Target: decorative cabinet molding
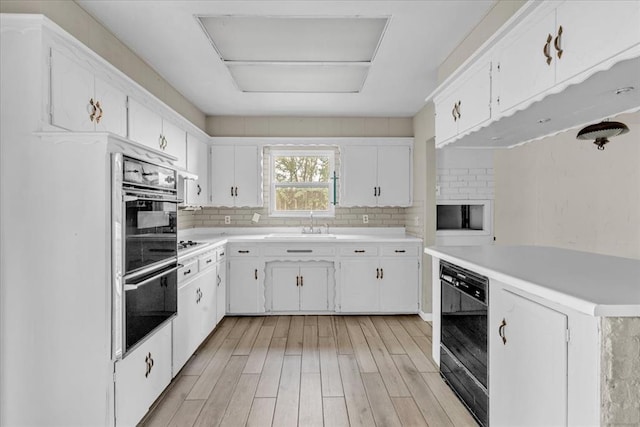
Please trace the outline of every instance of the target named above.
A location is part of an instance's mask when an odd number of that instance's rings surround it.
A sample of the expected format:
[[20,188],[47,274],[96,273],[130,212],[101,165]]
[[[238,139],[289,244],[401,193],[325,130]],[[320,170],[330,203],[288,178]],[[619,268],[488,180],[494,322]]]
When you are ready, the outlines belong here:
[[228,207],[259,207],[263,205],[262,166],[262,147],[255,145],[228,146],[222,145],[212,145],[211,150],[211,166],[210,171],[211,201],[210,205]]
[[[640,107],[640,36],[637,26],[640,21],[640,2],[603,2],[585,7],[584,3],[572,1],[529,1],[457,70],[426,99],[434,101],[436,113],[436,146],[440,148],[448,144],[460,148],[489,148],[510,147],[556,134],[566,130],[626,112],[637,111]],[[459,109],[469,105],[476,105],[471,109],[476,116],[465,125],[465,113],[461,112],[460,121],[450,122]],[[487,88],[490,88],[489,115],[486,114]],[[619,88],[635,87],[633,91],[620,93]],[[490,73],[485,72],[488,63]]]

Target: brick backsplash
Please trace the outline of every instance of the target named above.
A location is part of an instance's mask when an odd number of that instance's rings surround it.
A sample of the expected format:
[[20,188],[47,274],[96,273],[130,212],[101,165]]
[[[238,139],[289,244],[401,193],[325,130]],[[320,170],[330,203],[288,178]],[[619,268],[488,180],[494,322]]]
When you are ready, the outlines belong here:
[[440,193],[437,197],[438,200],[494,200],[494,172],[492,168],[439,168],[437,171],[437,179],[436,183],[440,188]]
[[601,426],[631,425],[640,426],[640,317],[616,318],[606,318],[602,319],[601,378]]

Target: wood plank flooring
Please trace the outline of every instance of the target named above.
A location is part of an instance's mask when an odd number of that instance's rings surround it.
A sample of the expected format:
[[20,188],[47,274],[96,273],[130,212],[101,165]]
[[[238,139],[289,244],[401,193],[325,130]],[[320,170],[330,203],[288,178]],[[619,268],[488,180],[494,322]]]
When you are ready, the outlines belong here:
[[440,377],[437,368],[431,358],[431,325],[416,316],[329,316],[226,317],[185,366],[140,425],[145,427],[168,426],[299,426],[303,427],[328,426],[452,426],[456,427],[477,426],[476,422]]

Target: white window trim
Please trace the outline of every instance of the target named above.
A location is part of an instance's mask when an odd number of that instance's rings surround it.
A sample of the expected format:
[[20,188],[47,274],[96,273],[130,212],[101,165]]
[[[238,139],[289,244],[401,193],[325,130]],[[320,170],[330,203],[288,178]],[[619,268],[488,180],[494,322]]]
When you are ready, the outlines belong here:
[[335,217],[335,206],[331,202],[334,198],[334,189],[333,183],[330,178],[327,184],[319,183],[296,183],[295,185],[301,187],[321,187],[326,186],[329,191],[329,209],[325,211],[311,211],[307,210],[299,211],[276,211],[276,199],[275,194],[276,190],[275,173],[275,158],[285,156],[327,156],[329,160],[330,175],[335,169],[335,158],[336,154],[335,150],[308,150],[304,149],[292,150],[271,148],[269,155],[270,168],[269,201],[269,217],[294,218],[304,218],[309,217],[312,212],[314,217],[323,218],[331,218]]

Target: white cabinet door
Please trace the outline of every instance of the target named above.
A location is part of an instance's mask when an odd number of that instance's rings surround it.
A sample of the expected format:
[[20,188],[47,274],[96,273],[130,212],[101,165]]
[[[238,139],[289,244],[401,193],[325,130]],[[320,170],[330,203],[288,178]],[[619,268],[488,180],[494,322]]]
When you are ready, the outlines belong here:
[[187,136],[187,162],[186,169],[198,175],[197,180],[188,180],[186,191],[186,203],[192,205],[197,205],[201,206],[209,204],[208,193],[208,184],[209,180],[208,173],[208,145],[189,134]]
[[360,206],[377,206],[377,174],[378,148],[373,146],[346,146],[342,148],[340,159],[341,161],[342,177],[340,183],[341,195],[339,204],[343,207]]
[[215,327],[217,320],[217,316],[216,312],[217,308],[217,274],[215,266],[211,265],[203,274],[200,279],[201,298],[199,303],[199,307],[201,315],[200,322],[200,338],[197,345],[199,346],[204,339],[212,332]]
[[381,263],[381,274],[382,278],[380,285],[380,311],[385,312],[394,312],[398,313],[407,312],[417,312],[418,308],[419,299],[419,266],[415,258],[396,258],[392,259],[383,259]]
[[559,83],[631,47],[640,43],[640,1],[579,1],[573,0],[564,2],[556,9],[556,35],[561,26],[563,31],[557,42],[563,53],[558,57],[558,50],[554,47],[553,52],[556,65],[556,82]]
[[411,184],[412,176],[412,160],[411,148],[407,146],[380,146],[378,149],[377,169],[378,173],[377,180],[378,191],[377,206],[410,206],[412,201],[412,188]]
[[228,312],[234,314],[252,314],[264,312],[264,298],[260,297],[264,295],[263,275],[257,258],[249,258],[243,259],[229,258],[228,280],[229,306]]
[[[566,426],[567,419],[567,316],[551,309],[503,289],[492,281],[490,296],[489,352],[490,356],[489,376],[490,404],[490,425],[494,427],[529,426]],[[503,343],[502,335],[507,339]]]
[[235,171],[235,151],[233,146],[219,146],[215,145],[211,147],[211,164],[210,173],[211,179],[210,183],[211,187],[211,204],[215,206],[233,207],[235,202],[234,193],[235,179],[234,175]]
[[175,165],[183,169],[186,169],[186,132],[184,131],[174,124],[166,120],[163,120],[162,127],[162,133],[165,139],[165,146],[164,151],[169,154],[177,158]]
[[151,337],[123,359],[115,362],[115,372],[116,378],[115,393],[116,426],[135,426],[146,413],[151,405],[171,381],[172,345],[171,324],[166,324]]
[[467,72],[467,76],[459,88],[458,93],[459,94],[457,111],[458,115],[458,132],[462,133],[490,119],[491,115],[491,62],[487,61],[479,66],[472,69]]
[[459,98],[457,90],[442,98],[437,98],[435,101],[435,123],[436,141],[438,144],[451,138],[458,134],[458,120],[455,108]]
[[51,53],[51,82],[52,124],[68,130],[77,131],[94,131],[94,122],[91,116],[93,109],[89,102],[95,102],[94,95],[94,75],[89,71],[83,68],[63,54],[54,49]]
[[235,151],[234,167],[235,165],[234,184],[235,207],[258,207],[263,205],[262,172],[261,158],[258,146],[236,146]]
[[345,261],[341,261],[340,274],[341,311],[346,313],[357,312],[375,312],[379,310],[379,288],[380,284],[379,275],[379,266],[377,258],[373,259],[358,259]]
[[328,310],[328,268],[320,266],[305,266],[300,268],[300,310],[305,311],[324,311]]
[[226,299],[226,291],[227,287],[226,278],[226,261],[222,260],[217,263],[216,268],[217,277],[216,278],[216,325],[223,319],[226,314],[226,306],[227,308]]
[[95,98],[99,104],[100,111],[99,112],[100,116],[99,121],[95,121],[95,130],[98,131],[110,132],[123,137],[127,137],[127,98],[124,92],[123,92],[101,79],[96,77],[95,80]]
[[299,267],[287,266],[274,266],[271,268],[272,278],[272,311],[300,311],[300,279],[301,275]]
[[156,150],[161,150],[162,126],[162,118],[157,114],[144,106],[134,99],[129,98],[128,113],[129,139],[137,142]]
[[200,334],[197,327],[199,315],[198,306],[199,294],[198,289],[201,282],[196,278],[178,289],[178,311],[177,315],[173,320],[173,376],[175,376],[188,360],[191,356],[197,347]]
[[[553,38],[556,30],[555,23],[555,10],[545,9],[534,13],[538,16],[532,16],[511,32],[507,37],[496,46],[498,62],[492,83],[496,86],[497,105],[500,113],[506,111],[553,86],[555,81],[555,56],[548,65],[544,51],[549,37]],[[547,51],[551,57],[553,53],[553,40],[550,40]]]

